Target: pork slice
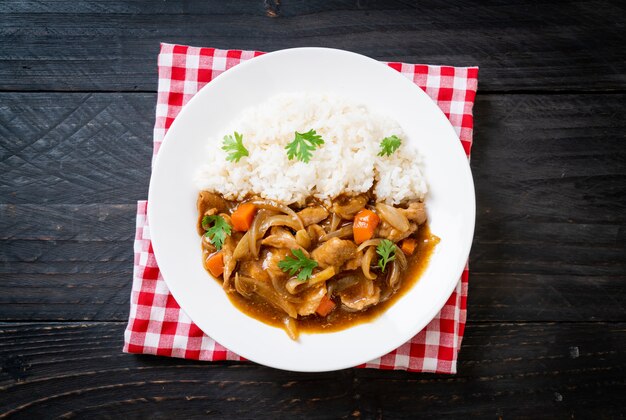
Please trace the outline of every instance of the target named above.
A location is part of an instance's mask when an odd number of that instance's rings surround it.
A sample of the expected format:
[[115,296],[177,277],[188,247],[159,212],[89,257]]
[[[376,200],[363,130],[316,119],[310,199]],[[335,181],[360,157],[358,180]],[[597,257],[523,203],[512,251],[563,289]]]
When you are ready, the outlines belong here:
[[332,211],[344,219],[348,220],[352,220],[357,213],[364,208],[368,201],[367,195],[357,195],[359,196],[350,197],[346,199],[341,199],[333,203],[332,207]]
[[318,223],[322,221],[328,217],[329,213],[324,207],[320,206],[314,206],[312,207],[307,207],[297,213],[305,227],[314,224]]
[[300,296],[304,301],[298,306],[297,310],[299,316],[305,316],[313,314],[317,309],[321,301],[327,292],[326,287],[322,286],[323,287],[314,288],[302,293]]
[[281,270],[281,269],[278,265],[279,262],[283,260],[288,256],[292,256],[291,250],[284,248],[268,248],[264,256],[262,264],[262,268],[266,271],[270,278],[274,278],[286,280],[290,277],[289,274]]
[[302,250],[308,257],[308,252],[301,246],[297,242],[294,236],[287,230],[283,228],[279,227],[273,227],[271,233],[269,236],[262,240],[262,245],[269,246],[276,248],[298,249]]
[[321,268],[325,268],[330,266],[339,267],[343,265],[347,261],[355,257],[357,252],[357,246],[352,241],[339,239],[340,238],[332,238],[325,242],[311,252],[311,256],[318,263]]
[[397,230],[382,219],[377,229],[375,235],[376,237],[388,239],[393,242],[397,242],[410,236],[417,231],[418,227],[416,223],[411,222],[409,225],[409,230],[402,232]]
[[380,299],[380,288],[374,284],[372,280],[363,278],[360,282],[338,293],[343,305],[353,311],[360,311],[368,307],[379,303]]
[[399,210],[403,213],[408,220],[414,222],[419,225],[423,224],[427,219],[424,202],[413,202],[405,209],[400,208]]

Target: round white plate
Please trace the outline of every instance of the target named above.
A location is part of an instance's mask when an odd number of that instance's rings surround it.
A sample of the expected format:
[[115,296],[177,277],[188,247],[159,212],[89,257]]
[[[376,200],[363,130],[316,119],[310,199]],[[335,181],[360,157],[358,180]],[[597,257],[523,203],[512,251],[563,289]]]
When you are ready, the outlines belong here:
[[[162,274],[171,292],[182,308],[205,333],[235,353],[260,364],[293,371],[329,371],[355,366],[383,355],[403,344],[429,323],[442,307],[460,278],[472,243],[475,214],[475,197],[470,169],[459,140],[445,115],[423,91],[399,73],[372,59],[346,51],[321,48],[297,48],[270,53],[242,63],[222,74],[198,92],[179,114],[166,136],[155,163],[150,184],[148,214],[154,251]],[[419,282],[384,314],[374,321],[334,333],[316,334],[301,334],[299,341],[292,341],[282,329],[271,327],[243,314],[232,305],[218,283],[209,276],[202,266],[200,238],[196,231],[196,200],[198,191],[193,184],[194,175],[207,151],[208,138],[215,138],[243,108],[256,105],[281,92],[307,92],[327,91],[353,99],[385,113],[399,122],[410,141],[414,141],[424,159],[423,167],[430,190],[426,200],[432,232],[441,238],[429,265]]]

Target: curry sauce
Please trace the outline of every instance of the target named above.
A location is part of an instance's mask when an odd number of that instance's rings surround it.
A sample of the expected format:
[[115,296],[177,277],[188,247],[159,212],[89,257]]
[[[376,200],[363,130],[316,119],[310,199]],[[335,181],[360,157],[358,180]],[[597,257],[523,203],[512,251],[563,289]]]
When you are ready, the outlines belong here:
[[[415,253],[408,258],[408,267],[402,276],[402,281],[400,289],[385,301],[359,312],[351,312],[340,310],[333,311],[326,317],[311,315],[299,318],[298,323],[300,331],[310,333],[331,332],[343,330],[359,324],[373,321],[383,313],[415,285],[424,272],[439,241],[438,237],[432,234],[427,224],[421,226],[416,235],[418,243]],[[228,293],[228,297],[232,304],[242,312],[251,317],[271,326],[283,328],[284,313],[261,299],[247,299],[237,293]]]
[[372,321],[390,307],[419,280],[439,240],[429,230],[424,202],[414,201],[395,206],[376,201],[371,193],[338,197],[328,203],[311,200],[303,205],[289,205],[252,196],[241,202],[230,201],[215,193],[204,191],[198,197],[198,231],[202,236],[203,261],[205,268],[221,285],[234,306],[246,314],[269,325],[283,328],[293,340],[302,332],[328,332],[341,330],[357,324]]

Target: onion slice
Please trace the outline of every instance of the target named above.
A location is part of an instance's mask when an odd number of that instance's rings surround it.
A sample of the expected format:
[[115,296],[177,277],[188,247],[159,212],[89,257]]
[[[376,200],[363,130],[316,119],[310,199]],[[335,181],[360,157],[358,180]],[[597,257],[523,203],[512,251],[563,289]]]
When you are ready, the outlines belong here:
[[302,229],[299,224],[290,217],[286,215],[276,215],[267,218],[261,225],[258,233],[259,237],[263,237],[269,228],[273,226],[286,226],[292,229],[297,231]]
[[338,293],[348,288],[353,286],[358,283],[359,283],[360,279],[357,275],[349,275],[333,280],[328,283],[328,294],[330,295],[334,293]]
[[391,226],[402,233],[406,232],[410,229],[410,225],[408,220],[404,214],[400,210],[386,204],[382,203],[376,203],[376,209],[381,218],[385,220]]
[[333,212],[332,215],[330,226],[330,232],[334,232],[338,228],[340,221],[341,223],[341,218],[338,214]]
[[296,319],[293,318],[288,316],[283,319],[285,330],[287,334],[292,340],[297,341],[299,336],[299,330],[298,328]]
[[270,277],[275,291],[284,299],[292,303],[296,304],[300,304],[303,302],[302,299],[297,297],[286,289],[286,283],[283,278],[271,274],[271,271],[268,271],[269,277]]
[[377,276],[371,273],[370,270],[371,262],[377,250],[373,247],[369,247],[365,253],[363,257],[361,262],[361,266],[364,276],[368,279],[373,280],[377,278]]
[[398,290],[399,288],[400,272],[399,263],[395,260],[391,262],[391,269],[388,276],[387,277],[387,281],[389,285],[394,292]]
[[260,209],[255,216],[252,224],[248,232],[249,233],[248,240],[248,245],[250,252],[255,259],[258,258],[259,253],[260,249],[260,244],[257,244],[258,239],[262,236],[260,230],[263,223],[267,218],[275,214],[273,211],[268,210],[264,209]]
[[[292,304],[281,297],[271,286],[264,282],[253,278],[236,274],[235,281],[236,282],[235,286],[237,291],[242,290],[249,296],[251,293],[255,293],[263,299],[277,308],[282,310],[288,315],[293,318],[297,318],[298,314],[295,308]],[[247,295],[243,294],[241,295],[245,296]]]
[[288,280],[285,287],[288,292],[292,294],[296,294],[300,292],[305,289],[312,287],[320,283],[327,281],[337,274],[338,270],[334,266],[330,266],[325,269],[311,276],[308,280],[304,281],[299,280],[296,276]]
[[400,272],[406,269],[408,265],[407,259],[401,249],[396,245],[395,255],[396,259],[391,262],[391,269],[387,278],[387,281],[394,293],[399,289],[400,285]]
[[235,273],[235,278],[234,283],[236,291],[241,295],[246,298],[251,298],[254,291],[254,289],[249,285],[251,284],[240,281],[239,273]]
[[233,252],[232,259],[233,262],[236,262],[250,254],[250,251],[248,238],[250,235],[250,231],[247,231],[238,242]]
[[405,270],[407,268],[408,264],[406,257],[403,251],[396,245],[395,246],[395,257],[398,262],[399,262],[401,270]]
[[332,238],[348,238],[353,236],[353,224],[351,223],[343,227],[338,230],[332,231],[326,234],[319,238],[319,242],[323,242],[327,241]]
[[382,241],[382,239],[378,238],[374,239],[371,239],[364,242],[357,248],[357,252],[362,250],[369,246],[378,246]]
[[248,202],[262,209],[279,211],[288,215],[292,217],[294,221],[298,224],[298,228],[294,230],[305,229],[302,221],[295,211],[290,208],[286,205],[272,200],[253,200]]
[[295,237],[297,243],[302,247],[307,250],[311,248],[311,238],[308,233],[305,229],[301,230],[297,230]]

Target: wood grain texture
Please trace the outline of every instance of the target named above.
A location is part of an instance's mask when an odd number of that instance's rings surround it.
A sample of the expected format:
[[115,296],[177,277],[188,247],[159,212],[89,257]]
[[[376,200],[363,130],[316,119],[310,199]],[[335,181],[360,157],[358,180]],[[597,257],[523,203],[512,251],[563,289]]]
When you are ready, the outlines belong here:
[[[532,321],[536,322],[619,321],[626,319],[624,303],[625,289],[623,276],[610,277],[600,276],[538,275],[499,273],[479,273],[471,273],[470,280],[469,309],[470,319],[478,321]],[[75,273],[2,273],[0,285],[0,319],[7,321],[19,321],[32,320],[41,321],[112,320],[125,321],[128,316],[132,270],[127,263],[125,268],[119,268],[111,264],[102,263],[97,273],[82,272],[80,266]]]
[[[468,418],[623,418],[626,369],[626,125],[623,115],[626,101],[626,4],[615,0],[504,1],[466,2],[355,0],[208,1],[94,0],[0,0],[0,349],[0,418],[110,417],[151,418]],[[477,196],[477,222],[471,258],[469,318],[456,376],[359,369],[317,374],[284,372],[248,363],[210,363],[121,354],[132,275],[135,202],[147,196],[152,148],[156,83],[156,64],[159,42],[268,51],[299,46],[325,46],[348,49],[382,60],[481,66],[472,164]]]
[[147,194],[152,147],[151,143],[156,95],[150,94],[79,94],[63,95],[11,93],[0,95],[0,204],[88,204],[99,203],[128,204],[144,198]]
[[[593,223],[613,224],[615,231],[626,218],[625,186],[624,182],[626,154],[623,148],[625,121],[620,117],[626,96],[621,94],[607,95],[479,95],[475,110],[477,120],[471,168],[477,183],[478,203],[483,206],[487,221],[517,223],[534,214],[537,223],[588,223],[586,229],[593,229]],[[155,96],[151,94],[80,94],[0,93],[0,204],[91,204],[96,203],[129,204],[146,197],[150,170],[151,142]]]
[[[626,321],[626,228],[626,153],[624,149],[626,122],[620,118],[626,94],[592,95],[479,95],[475,110],[477,120],[472,165],[477,194],[477,226],[472,254],[469,306],[471,319],[497,321]],[[152,116],[155,97],[151,94],[0,93],[0,111],[0,192],[0,277],[0,320],[126,320],[132,274],[135,200],[146,198],[150,169]]]
[[350,50],[383,60],[456,65],[479,65],[481,69],[481,89],[496,91],[525,90],[613,90],[626,88],[626,54],[623,46],[626,39],[623,23],[626,13],[624,2],[605,0],[544,2],[540,1],[484,2],[480,4],[452,1],[443,3],[432,0],[419,2],[393,1],[303,1],[283,0],[276,9],[267,6],[278,2],[240,0],[229,2],[191,0],[182,2],[126,1],[118,0],[104,3],[94,0],[76,2],[68,0],[49,2],[15,0],[0,2],[0,38],[3,48],[0,52],[0,86],[2,90],[113,91],[156,91],[156,56],[160,42],[182,43],[192,45],[272,51],[285,48],[307,46],[325,46]]
[[[56,241],[64,240],[69,241],[133,241],[135,234],[134,228],[135,222],[133,217],[137,210],[136,203],[130,204],[22,204],[18,205],[8,204],[0,204],[0,240],[43,241],[51,240]],[[36,230],[32,227],[36,221]]]
[[2,368],[0,375],[0,412],[14,418],[26,418],[67,416],[98,417],[124,415],[163,418],[174,412],[187,418],[211,415],[219,417],[256,418],[261,414],[275,419],[306,415],[311,418],[394,418],[455,416],[554,418],[619,417],[623,412],[621,397],[625,390],[625,349],[620,344],[626,340],[626,324],[583,323],[579,324],[469,324],[460,358],[458,376],[449,376],[363,369],[352,369],[326,373],[297,373],[280,371],[248,363],[205,363],[174,359],[121,354],[123,323],[66,323],[62,324],[0,324],[0,361]]

